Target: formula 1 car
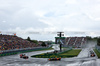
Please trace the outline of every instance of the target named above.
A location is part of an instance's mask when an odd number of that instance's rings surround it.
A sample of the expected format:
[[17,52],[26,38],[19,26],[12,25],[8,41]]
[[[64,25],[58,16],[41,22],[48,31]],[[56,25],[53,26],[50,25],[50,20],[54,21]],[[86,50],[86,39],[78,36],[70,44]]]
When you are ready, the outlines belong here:
[[94,57],[95,55],[93,51],[90,51],[90,53],[91,55],[89,56]]
[[61,60],[61,56],[60,58],[50,58],[47,60],[52,61],[60,61]]
[[95,57],[95,54],[91,54],[91,57]]
[[29,57],[24,54],[20,54],[20,58],[27,59],[29,59],[27,58]]

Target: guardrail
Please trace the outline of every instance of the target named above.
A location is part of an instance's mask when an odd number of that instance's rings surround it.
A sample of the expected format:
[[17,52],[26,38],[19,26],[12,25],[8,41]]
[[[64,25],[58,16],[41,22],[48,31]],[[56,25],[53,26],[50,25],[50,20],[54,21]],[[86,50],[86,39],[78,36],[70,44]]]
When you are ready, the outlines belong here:
[[24,53],[28,52],[41,50],[50,48],[48,47],[36,47],[32,48],[28,48],[18,49],[11,50],[1,51],[0,53],[0,57],[3,56],[12,55],[20,53]]
[[27,48],[23,48],[17,49],[5,50],[1,50],[0,53],[3,52],[8,52],[13,51],[24,50],[35,49],[39,48],[37,49],[41,48],[50,48],[48,47],[35,47],[31,48],[29,47]]

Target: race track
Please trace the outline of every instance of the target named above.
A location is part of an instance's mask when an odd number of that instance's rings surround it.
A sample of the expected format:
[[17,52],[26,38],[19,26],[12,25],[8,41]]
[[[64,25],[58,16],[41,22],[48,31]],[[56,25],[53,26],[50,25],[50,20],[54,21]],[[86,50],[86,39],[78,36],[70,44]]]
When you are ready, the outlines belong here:
[[[73,58],[62,58],[61,61],[48,61],[47,58],[34,58],[28,57],[30,58],[26,60],[19,57],[19,54],[15,55],[8,56],[2,57],[0,57],[0,66],[100,66],[100,59],[97,58],[97,56],[93,57],[90,57],[90,55],[89,51],[92,50],[93,52],[92,46],[92,44],[90,48],[90,46],[82,49],[82,50],[78,56]],[[25,53],[26,55],[30,56],[43,53],[50,52],[54,50],[49,50],[47,51],[37,51],[33,52]]]
[[[46,57],[45,59],[43,58],[31,58],[30,56],[30,58],[26,60],[21,58],[19,58],[19,53],[18,55],[14,55],[2,57],[0,57],[0,66],[87,66],[85,65],[90,66],[99,66],[100,62],[99,63],[100,60],[98,59],[96,58],[98,57],[85,57],[87,56],[83,57],[84,56],[80,57],[68,58],[62,58],[61,61],[48,61]],[[29,56],[42,53],[53,51],[54,50],[51,50],[47,51],[40,51],[25,53],[25,54]],[[85,52],[85,54],[88,49],[86,50],[85,48],[86,51],[83,50],[82,52]]]

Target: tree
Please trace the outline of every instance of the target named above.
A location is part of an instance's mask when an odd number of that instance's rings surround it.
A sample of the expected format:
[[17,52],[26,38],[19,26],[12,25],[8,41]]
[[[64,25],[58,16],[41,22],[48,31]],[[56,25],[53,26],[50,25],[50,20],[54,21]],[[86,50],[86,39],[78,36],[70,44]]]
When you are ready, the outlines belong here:
[[30,41],[36,44],[38,44],[38,41],[36,40],[32,40]]
[[87,36],[85,37],[89,40],[92,40],[92,37],[91,36]]
[[28,37],[27,40],[30,41],[31,41],[30,37]]
[[41,46],[46,46],[45,42],[42,42]]
[[97,40],[97,45],[99,45],[100,47],[100,36]]

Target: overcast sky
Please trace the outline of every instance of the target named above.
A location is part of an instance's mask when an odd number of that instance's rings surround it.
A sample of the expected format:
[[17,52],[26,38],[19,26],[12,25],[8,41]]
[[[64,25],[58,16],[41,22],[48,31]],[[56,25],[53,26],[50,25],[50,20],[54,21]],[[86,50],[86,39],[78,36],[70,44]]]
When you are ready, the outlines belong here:
[[[83,36],[87,35],[92,36],[98,36],[100,35],[99,30],[100,32],[100,0],[0,0],[0,29],[1,33],[6,32],[14,32],[19,36],[25,38],[28,36],[29,36],[33,39],[42,40],[54,40],[54,36],[56,36],[56,33],[52,35],[50,33],[48,34],[40,34],[42,35],[35,33],[37,34],[30,34],[25,32],[48,32],[63,31],[65,32],[65,36],[81,36],[79,35]],[[77,31],[79,34],[74,33],[76,34],[75,35],[72,33]],[[82,32],[82,33],[79,33],[80,32]],[[85,32],[84,34],[83,32]]]

